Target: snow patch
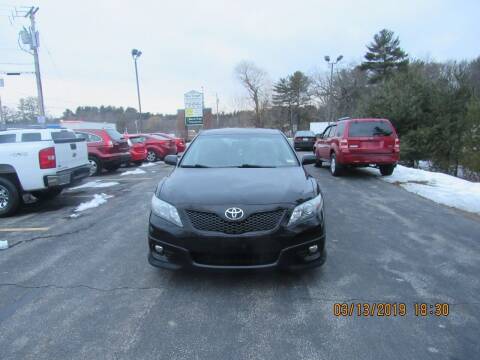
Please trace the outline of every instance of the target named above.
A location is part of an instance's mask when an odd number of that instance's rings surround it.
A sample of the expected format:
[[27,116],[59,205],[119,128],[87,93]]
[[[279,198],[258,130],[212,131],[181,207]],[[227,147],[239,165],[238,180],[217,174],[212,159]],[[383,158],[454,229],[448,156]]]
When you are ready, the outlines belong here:
[[145,168],[145,167],[149,167],[157,165],[156,163],[150,162],[149,163],[145,163],[140,166],[140,167]]
[[73,211],[76,212],[81,212],[86,210],[89,209],[97,207],[107,202],[107,199],[114,197],[111,195],[107,195],[103,193],[99,194],[93,194],[94,198],[91,200],[87,202],[82,203]]
[[73,218],[77,218],[81,215],[77,213],[73,213],[75,214],[72,214],[68,217]]
[[439,353],[439,350],[437,348],[433,347],[428,347],[428,348],[427,350],[431,353]]
[[[405,167],[401,165],[397,165],[391,176],[380,177],[381,180],[399,185],[408,191],[438,203],[444,205],[475,213],[480,214],[480,183],[476,183],[465,180],[446,174]],[[374,169],[364,169],[368,172],[379,177],[378,170]]]
[[91,181],[76,187],[70,188],[70,190],[76,190],[86,188],[104,188],[114,186],[120,184],[117,182],[102,182],[98,180],[94,180],[96,181]]
[[143,174],[147,173],[145,171],[138,168],[137,169],[128,171],[126,171],[120,174],[121,176],[128,175],[134,175]]
[[0,241],[0,250],[3,250],[8,249],[9,245],[8,246],[8,241]]

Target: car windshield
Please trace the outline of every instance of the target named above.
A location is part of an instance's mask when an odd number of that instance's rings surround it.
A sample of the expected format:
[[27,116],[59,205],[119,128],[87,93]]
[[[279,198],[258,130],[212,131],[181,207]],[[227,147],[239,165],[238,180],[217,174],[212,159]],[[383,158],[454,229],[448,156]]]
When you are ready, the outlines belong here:
[[111,138],[116,141],[122,140],[123,138],[122,134],[120,134],[117,130],[111,129],[106,129],[106,131]]
[[129,140],[133,143],[141,143],[145,141],[144,137],[130,137]]
[[309,131],[298,131],[295,135],[295,137],[313,137],[316,135],[313,132]]
[[180,167],[286,167],[299,165],[296,156],[285,138],[279,134],[263,134],[259,135],[243,134],[233,134],[231,135],[207,135],[199,136],[192,144],[186,153],[181,163]]
[[385,121],[363,121],[359,122],[351,122],[349,129],[349,137],[361,137],[382,136],[390,136],[393,132],[390,124]]

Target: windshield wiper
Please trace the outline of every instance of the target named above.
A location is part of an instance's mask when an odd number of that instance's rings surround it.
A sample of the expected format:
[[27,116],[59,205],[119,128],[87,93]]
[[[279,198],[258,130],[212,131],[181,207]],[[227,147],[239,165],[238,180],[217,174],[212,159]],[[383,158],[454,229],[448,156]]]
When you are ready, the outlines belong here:
[[199,164],[196,164],[192,165],[183,165],[180,167],[185,168],[208,168],[210,167],[205,165]]
[[267,166],[251,164],[243,164],[239,166],[236,167],[241,168],[275,168],[275,166]]

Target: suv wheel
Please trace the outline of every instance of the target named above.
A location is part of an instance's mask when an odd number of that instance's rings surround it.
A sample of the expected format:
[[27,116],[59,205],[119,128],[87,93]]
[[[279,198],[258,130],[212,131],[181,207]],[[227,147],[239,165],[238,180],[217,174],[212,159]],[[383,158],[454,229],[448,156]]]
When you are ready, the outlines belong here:
[[91,157],[90,159],[89,157],[90,171],[90,176],[94,176],[100,174],[101,170],[101,164],[97,158]]
[[387,176],[392,175],[395,166],[393,164],[389,164],[387,165],[381,165],[379,166],[380,172],[382,176]]
[[14,213],[17,209],[21,202],[20,195],[15,185],[9,180],[4,178],[0,178],[0,217],[7,216]]
[[337,162],[335,153],[332,153],[330,159],[330,171],[333,176],[339,176],[341,173],[342,169],[342,165]]
[[156,153],[152,150],[150,150],[147,152],[147,156],[146,160],[149,162],[153,162],[156,161],[157,157]]

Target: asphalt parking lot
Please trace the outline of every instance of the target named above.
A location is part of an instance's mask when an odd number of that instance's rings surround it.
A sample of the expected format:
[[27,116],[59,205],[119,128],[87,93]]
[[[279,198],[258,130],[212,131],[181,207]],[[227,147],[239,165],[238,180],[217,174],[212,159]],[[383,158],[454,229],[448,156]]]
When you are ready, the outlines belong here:
[[[160,163],[140,168],[143,172],[123,176],[120,171],[91,179],[98,183],[119,183],[108,187],[83,188],[67,191],[50,203],[30,204],[14,217],[0,219],[0,240],[8,240],[10,247],[0,252],[0,359],[354,359],[475,359],[480,353],[480,220],[473,216],[439,205],[380,180],[361,170],[353,171],[341,178],[333,178],[326,168],[305,167],[319,181],[323,190],[326,208],[328,260],[323,268],[297,273],[216,273],[172,272],[151,267],[147,262],[147,223],[150,199],[157,182],[171,171],[171,167]],[[334,316],[334,303],[404,303],[408,307],[406,316]],[[449,316],[416,317],[413,310],[415,303],[449,303]],[[101,193],[107,194],[106,202],[97,207],[76,213],[78,206]]]

